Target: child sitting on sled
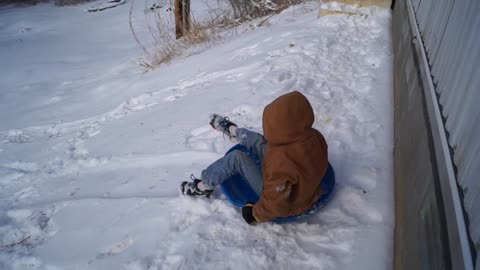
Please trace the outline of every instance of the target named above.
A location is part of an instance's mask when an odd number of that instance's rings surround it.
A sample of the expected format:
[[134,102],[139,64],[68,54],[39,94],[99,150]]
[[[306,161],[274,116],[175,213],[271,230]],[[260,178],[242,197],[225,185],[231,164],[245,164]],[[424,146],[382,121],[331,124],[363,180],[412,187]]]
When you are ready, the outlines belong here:
[[294,91],[281,96],[265,107],[263,114],[263,135],[238,127],[227,118],[216,114],[212,114],[210,123],[213,128],[222,132],[231,139],[246,147],[251,152],[258,157],[262,165],[260,170],[253,159],[244,152],[236,150],[229,153],[212,164],[202,171],[200,179],[192,179],[192,182],[185,182],[181,184],[183,194],[196,197],[209,197],[215,187],[234,175],[239,174],[247,181],[255,192],[259,195],[259,199],[255,204],[249,203],[242,208],[242,216],[248,224],[267,221],[279,217],[285,217],[300,214],[311,208],[321,195],[320,183],[328,168],[328,155],[326,142],[322,134],[312,127],[314,120],[313,110],[307,98],[298,91]]

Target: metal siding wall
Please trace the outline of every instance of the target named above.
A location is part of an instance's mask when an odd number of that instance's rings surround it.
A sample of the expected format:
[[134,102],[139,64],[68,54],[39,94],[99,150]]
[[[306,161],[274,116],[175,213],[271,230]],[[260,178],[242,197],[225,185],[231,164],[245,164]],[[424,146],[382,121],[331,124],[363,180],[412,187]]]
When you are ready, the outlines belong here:
[[422,0],[419,5],[418,9],[416,10],[417,22],[419,25],[421,29],[425,29],[426,22],[429,20],[429,15],[434,5],[435,7],[434,1],[425,0],[425,1]]
[[418,65],[418,58],[413,47],[412,41],[413,37],[407,14],[404,2],[398,2],[393,19],[393,36],[395,55],[395,76],[394,80],[395,88],[395,147],[394,151],[396,216],[395,237],[395,269],[430,269],[435,270],[452,269],[450,258],[445,219],[441,202],[441,194],[436,173],[436,166],[435,161],[432,157],[432,139],[429,131],[428,116],[425,109],[425,98]]
[[419,6],[420,5],[422,0],[412,0],[412,3],[415,11],[417,11]]
[[444,39],[444,35],[448,21],[449,21],[452,11],[452,7],[455,0],[445,0],[438,3],[439,7],[438,13],[432,15],[432,23],[431,25],[432,29],[428,31],[430,37],[426,45],[426,50],[428,54],[429,61],[431,66],[433,66],[435,60],[438,54],[439,46]]
[[426,15],[427,19],[424,25],[420,25],[420,29],[424,29],[424,32],[422,32],[422,37],[427,37],[429,38],[424,38],[424,42],[429,59],[431,59],[430,64],[432,64],[433,59],[435,59],[439,47],[438,45],[442,41],[446,26],[449,19],[450,13],[454,0],[444,0],[446,1],[433,2],[431,7]]
[[463,191],[464,197],[463,203],[469,219],[470,235],[474,243],[477,254],[477,268],[480,268],[478,264],[480,252],[480,104],[480,45],[480,0],[450,0],[446,1],[424,0],[412,0],[418,24],[425,47],[436,89],[442,109],[442,113],[446,120],[445,126],[449,134],[449,143],[453,150],[453,160],[457,170],[457,180]]

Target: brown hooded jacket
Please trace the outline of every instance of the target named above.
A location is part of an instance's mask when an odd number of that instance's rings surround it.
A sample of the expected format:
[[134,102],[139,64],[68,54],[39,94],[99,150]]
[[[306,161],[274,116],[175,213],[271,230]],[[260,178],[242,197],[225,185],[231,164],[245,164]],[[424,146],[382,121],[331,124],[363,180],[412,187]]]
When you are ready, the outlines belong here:
[[321,194],[320,183],[326,171],[328,164],[327,144],[321,133],[312,127],[314,120],[313,110],[307,98],[299,92],[295,91],[279,97],[265,107],[263,114],[263,129],[267,144],[262,165],[263,183],[263,190],[259,200],[253,207],[253,215],[259,221],[264,221],[279,217],[285,217],[302,213],[311,207]]

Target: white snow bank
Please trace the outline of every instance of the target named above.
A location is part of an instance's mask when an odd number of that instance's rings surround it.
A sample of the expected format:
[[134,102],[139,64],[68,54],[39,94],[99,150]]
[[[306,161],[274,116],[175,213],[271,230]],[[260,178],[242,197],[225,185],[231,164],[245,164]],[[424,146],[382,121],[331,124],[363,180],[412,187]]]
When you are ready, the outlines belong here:
[[[271,18],[261,27],[241,33],[202,53],[175,61],[170,65],[142,75],[130,61],[140,55],[128,30],[128,4],[98,13],[84,12],[85,7],[56,8],[47,4],[21,9],[0,8],[0,59],[10,65],[1,65],[0,96],[0,269],[385,269],[391,267],[393,250],[392,99],[392,59],[390,29],[390,11],[377,8],[363,8],[360,15],[335,15],[319,17],[319,4],[310,3],[293,7]],[[178,185],[192,173],[199,175],[201,170],[231,147],[231,143],[208,126],[208,115],[213,112],[224,114],[239,125],[261,132],[262,108],[276,97],[294,89],[299,90],[309,98],[315,111],[315,127],[324,134],[329,145],[329,158],[336,171],[338,185],[333,200],[322,210],[300,221],[283,225],[266,223],[250,226],[243,222],[238,209],[231,206],[218,191],[212,201],[179,197]],[[140,27],[144,9],[140,7],[135,21]]]

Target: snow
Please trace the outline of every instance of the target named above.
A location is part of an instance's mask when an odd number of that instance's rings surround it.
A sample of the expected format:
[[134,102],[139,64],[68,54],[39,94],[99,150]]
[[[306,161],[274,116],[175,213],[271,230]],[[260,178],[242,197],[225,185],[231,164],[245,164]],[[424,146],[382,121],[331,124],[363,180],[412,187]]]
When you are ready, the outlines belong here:
[[[226,34],[223,41],[194,55],[179,58],[151,72],[143,73],[134,62],[141,54],[131,35],[128,23],[130,3],[100,12],[90,13],[84,10],[100,1],[79,6],[58,8],[47,4],[24,8],[4,7],[0,8],[0,142],[0,269],[370,269],[392,268],[394,211],[393,204],[392,143],[393,135],[391,17],[389,10],[374,7],[362,8],[333,3],[321,7],[349,12],[345,14],[319,16],[320,5],[314,2],[292,7],[272,17],[260,26],[253,22],[238,28],[235,35]],[[304,219],[288,224],[261,223],[251,227],[243,221],[239,210],[228,203],[218,190],[210,201],[179,196],[179,183],[200,172],[233,145],[229,140],[208,126],[208,117],[213,112],[225,115],[240,126],[261,132],[262,108],[276,97],[294,89],[301,91],[311,101],[316,117],[314,126],[324,134],[329,146],[329,159],[335,169],[338,185],[333,199],[325,208]],[[149,35],[144,26],[144,5],[135,8],[134,23],[140,37],[146,39]],[[205,14],[205,5],[193,0],[192,10]]]

